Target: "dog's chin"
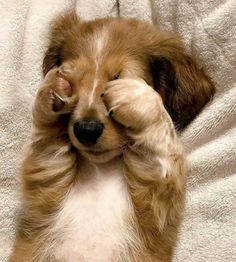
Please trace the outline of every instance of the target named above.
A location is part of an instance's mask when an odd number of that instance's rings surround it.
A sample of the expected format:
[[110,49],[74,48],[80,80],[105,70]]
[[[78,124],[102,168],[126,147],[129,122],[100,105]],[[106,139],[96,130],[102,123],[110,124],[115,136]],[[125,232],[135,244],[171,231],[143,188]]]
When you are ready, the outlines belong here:
[[91,162],[100,164],[108,162],[122,154],[122,149],[120,148],[116,148],[118,149],[108,150],[101,151],[85,150],[80,150],[81,155],[85,158]]

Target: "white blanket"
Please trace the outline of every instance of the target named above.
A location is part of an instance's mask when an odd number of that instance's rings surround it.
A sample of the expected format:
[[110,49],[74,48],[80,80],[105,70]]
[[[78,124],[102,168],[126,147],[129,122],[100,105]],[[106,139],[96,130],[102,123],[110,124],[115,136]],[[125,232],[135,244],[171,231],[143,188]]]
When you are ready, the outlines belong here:
[[112,0],[52,0],[0,0],[0,162],[0,261],[6,261],[11,249],[14,236],[15,220],[19,196],[17,192],[19,185],[18,170],[22,154],[22,148],[30,133],[31,113],[31,106],[38,86],[41,79],[41,64],[47,41],[48,24],[56,14],[74,7],[82,18],[87,19],[109,15],[127,17],[135,17],[152,21],[159,24],[167,30],[176,32],[182,35],[190,52],[196,55],[216,84],[217,92],[215,98],[181,135],[186,148],[190,165],[190,170],[188,182],[188,194],[185,218],[182,228],[178,247],[176,251],[175,261],[199,262],[204,261],[236,261],[236,109],[236,65],[235,61],[236,43],[236,0],[230,0],[122,0],[118,1]]

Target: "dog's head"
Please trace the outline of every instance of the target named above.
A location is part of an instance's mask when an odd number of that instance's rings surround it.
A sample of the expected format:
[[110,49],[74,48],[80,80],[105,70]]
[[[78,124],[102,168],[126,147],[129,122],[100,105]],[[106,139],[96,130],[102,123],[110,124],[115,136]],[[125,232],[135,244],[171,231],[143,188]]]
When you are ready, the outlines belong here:
[[[178,37],[164,32],[155,26],[146,22],[133,19],[118,19],[114,18],[100,19],[88,22],[82,22],[73,12],[56,19],[52,26],[49,46],[43,62],[43,70],[44,76],[52,67],[66,65],[76,70],[76,79],[72,87],[78,96],[78,103],[71,115],[69,127],[69,134],[72,142],[84,155],[92,160],[105,161],[119,153],[126,140],[122,127],[112,121],[108,114],[100,96],[103,92],[106,83],[118,78],[142,78],[160,94],[164,104],[178,130],[183,129],[195,116],[209,100],[214,92],[214,87],[202,69],[198,67],[192,58],[186,54],[182,43]],[[76,135],[73,126],[77,125],[78,132]]]

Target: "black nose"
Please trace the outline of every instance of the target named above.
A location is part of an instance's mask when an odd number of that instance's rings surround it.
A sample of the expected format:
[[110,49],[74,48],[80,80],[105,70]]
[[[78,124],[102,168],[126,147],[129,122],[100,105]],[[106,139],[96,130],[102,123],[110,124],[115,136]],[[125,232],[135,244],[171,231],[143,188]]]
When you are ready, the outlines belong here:
[[104,124],[99,121],[90,119],[88,120],[81,120],[75,123],[73,129],[74,133],[76,137],[82,145],[83,144],[89,146],[96,144],[96,143],[98,139],[101,135],[103,131],[104,127]]

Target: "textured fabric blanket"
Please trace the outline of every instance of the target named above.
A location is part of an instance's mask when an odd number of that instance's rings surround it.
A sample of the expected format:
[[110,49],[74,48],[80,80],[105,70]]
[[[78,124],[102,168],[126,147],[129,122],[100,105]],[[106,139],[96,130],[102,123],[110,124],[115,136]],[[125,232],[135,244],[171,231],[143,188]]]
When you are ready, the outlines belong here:
[[24,144],[29,136],[31,123],[31,107],[37,88],[42,77],[41,72],[41,65],[43,56],[47,43],[48,26],[53,17],[59,13],[74,7],[80,16],[85,19],[108,16],[134,17],[148,20],[161,25],[164,29],[178,33],[183,37],[189,52],[195,55],[216,84],[217,92],[214,99],[182,134],[182,139],[187,151],[190,167],[186,213],[174,261],[200,262],[205,261],[236,261],[236,132],[236,62],[235,58],[236,48],[236,0],[230,0],[119,0],[67,0],[12,0],[6,1],[0,0],[0,152],[0,261],[6,261],[10,253],[14,237],[15,221],[19,197],[18,189],[19,185],[18,171],[21,159]]

